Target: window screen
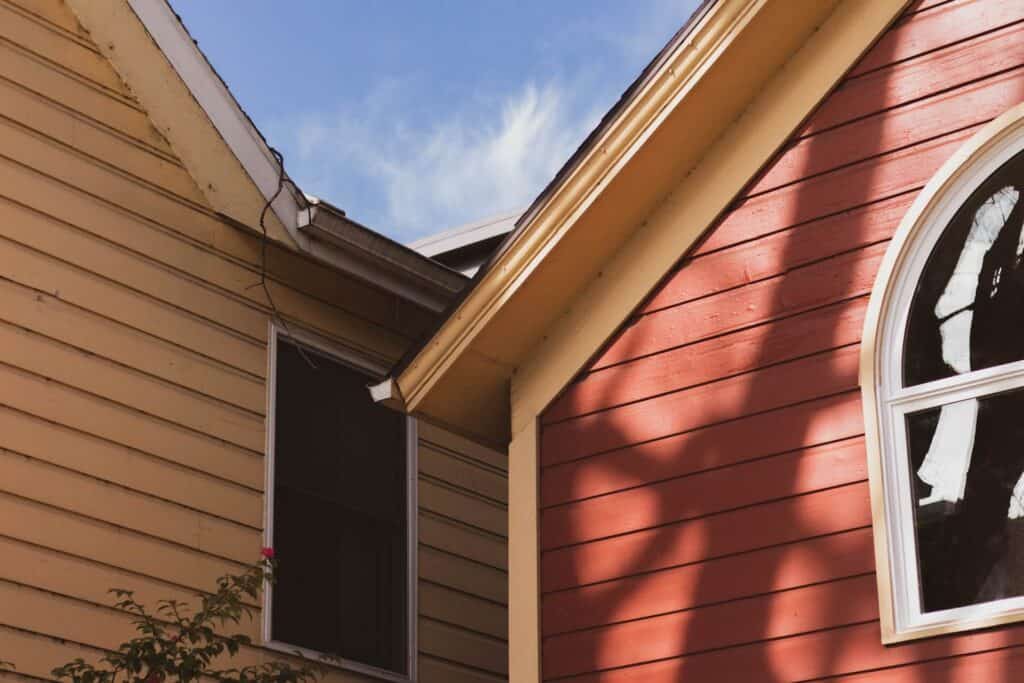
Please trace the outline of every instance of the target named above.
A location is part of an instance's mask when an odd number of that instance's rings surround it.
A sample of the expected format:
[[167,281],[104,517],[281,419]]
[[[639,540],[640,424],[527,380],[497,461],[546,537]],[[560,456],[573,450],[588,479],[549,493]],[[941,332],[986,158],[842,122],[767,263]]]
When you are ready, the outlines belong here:
[[399,673],[407,673],[408,584],[406,416],[374,404],[366,387],[371,378],[333,359],[303,347],[314,368],[293,343],[279,337],[276,354],[276,386],[274,423],[273,542],[279,563],[277,581],[272,591],[271,639]]

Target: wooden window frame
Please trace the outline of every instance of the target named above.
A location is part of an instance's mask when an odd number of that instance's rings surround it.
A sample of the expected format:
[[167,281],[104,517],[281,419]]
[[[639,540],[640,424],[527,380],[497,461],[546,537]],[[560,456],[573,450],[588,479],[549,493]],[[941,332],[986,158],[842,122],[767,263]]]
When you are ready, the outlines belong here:
[[[297,653],[311,660],[378,679],[398,683],[415,683],[417,676],[418,631],[417,627],[418,583],[417,548],[418,492],[418,434],[416,418],[406,415],[407,591],[406,595],[407,629],[407,673],[403,674],[273,639],[271,631],[273,586],[269,582],[264,585],[261,618],[261,635],[264,647],[293,655]],[[368,375],[368,380],[380,382],[386,376],[388,369],[363,354],[298,328],[290,322],[287,329],[271,321],[268,336],[265,492],[264,499],[264,546],[273,547],[273,521],[275,457],[274,448],[278,339],[283,338],[288,342],[306,348]]]
[[1024,148],[1024,103],[1017,105],[981,129],[948,160],[922,190],[900,224],[882,262],[869,302],[862,339],[860,374],[867,449],[882,639],[886,644],[981,628],[1024,620],[1024,596],[926,613],[921,611],[911,492],[905,482],[911,481],[904,424],[906,414],[943,404],[1024,386],[1024,360],[909,387],[902,387],[903,346],[911,301],[930,253],[952,218],[982,182]]

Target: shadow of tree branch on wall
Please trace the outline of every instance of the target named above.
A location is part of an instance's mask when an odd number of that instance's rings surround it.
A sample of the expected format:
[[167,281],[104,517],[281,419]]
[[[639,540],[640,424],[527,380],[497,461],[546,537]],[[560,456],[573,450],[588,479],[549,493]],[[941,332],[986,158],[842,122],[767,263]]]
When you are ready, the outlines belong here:
[[[541,450],[541,553],[543,673],[545,680],[612,683],[679,681],[793,681],[823,678],[956,655],[951,638],[886,648],[881,646],[860,396],[857,384],[860,335],[867,298],[887,241],[925,180],[985,120],[986,112],[976,111],[970,124],[918,140],[928,132],[908,130],[886,67],[845,80],[747,190],[580,377],[545,411]],[[956,681],[955,667],[924,666],[870,673],[864,680]],[[899,51],[899,35],[892,30],[868,55],[873,64],[890,65]],[[858,87],[860,112],[835,127],[836,107]],[[1013,679],[995,662],[996,681]]]

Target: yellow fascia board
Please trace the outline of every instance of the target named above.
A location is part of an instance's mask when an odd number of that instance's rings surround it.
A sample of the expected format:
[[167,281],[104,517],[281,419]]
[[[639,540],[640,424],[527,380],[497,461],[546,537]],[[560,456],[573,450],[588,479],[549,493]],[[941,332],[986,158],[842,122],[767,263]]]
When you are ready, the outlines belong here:
[[[517,234],[470,294],[397,378],[407,409],[441,420],[455,430],[497,443],[506,442],[538,403],[550,400],[709,225],[903,7],[905,0],[849,2],[836,0],[718,0],[668,53],[612,120],[606,123],[575,165],[524,218]],[[524,403],[521,390],[513,391],[510,424],[508,414],[509,381],[522,388],[526,377],[544,375],[547,389]],[[711,176],[709,161],[728,157],[727,172]],[[665,183],[661,196],[643,195],[643,184]],[[815,32],[827,23],[835,45],[824,45]],[[780,102],[770,101],[763,91],[772,82]],[[642,265],[631,271],[623,265],[634,258]],[[810,52],[820,65],[804,65]],[[572,339],[566,346],[556,343],[556,338]],[[559,361],[545,361],[555,353]]]
[[510,682],[533,683],[540,680],[540,635],[538,515],[539,415],[667,271],[690,248],[738,192],[782,144],[857,59],[902,11],[906,0],[843,0],[789,61],[768,83],[726,134],[714,144],[701,161],[604,268],[603,276],[593,280],[529,355],[511,379],[512,437],[509,446],[509,573],[510,589],[509,618]]
[[889,24],[897,18],[908,0],[843,0],[786,65],[776,74],[738,120],[707,152],[700,162],[622,246],[616,257],[604,266],[601,277],[593,280],[517,369],[512,382],[511,432],[517,432],[553,399],[680,258],[695,244],[741,189],[750,180]]
[[[539,207],[535,207],[523,220],[526,224],[464,301],[400,375],[398,382],[408,410],[414,413],[453,363],[469,350],[474,340],[574,224],[579,217],[643,144],[650,134],[688,92],[752,18],[768,4],[769,0],[720,0],[713,4],[690,33],[663,61],[659,69],[605,129],[577,164]],[[796,15],[816,2],[791,3]]]

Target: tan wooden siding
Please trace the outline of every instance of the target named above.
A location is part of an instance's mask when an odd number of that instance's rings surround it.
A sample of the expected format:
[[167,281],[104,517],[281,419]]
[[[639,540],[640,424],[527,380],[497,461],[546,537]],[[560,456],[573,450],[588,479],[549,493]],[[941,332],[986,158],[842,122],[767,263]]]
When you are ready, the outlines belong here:
[[1024,99],[1024,4],[1007,0],[932,0],[912,4],[703,238],[542,417],[539,486],[543,679],[601,683],[700,681],[885,680],[1014,681],[1024,626],[1010,627],[883,648],[879,629],[861,406],[857,383],[858,349],[867,298],[888,240],[918,191],[950,155],[983,124]]
[[[212,211],[169,145],[68,10],[58,0],[0,0],[0,659],[13,659],[19,670],[3,679],[48,678],[50,669],[77,656],[94,657],[132,634],[127,618],[109,606],[108,587],[134,588],[142,599],[180,598],[211,588],[215,577],[257,559],[263,534],[267,340],[271,310],[259,285],[261,244],[256,227],[230,225]],[[419,626],[423,681],[500,681],[505,670],[505,458],[428,428],[424,430]],[[273,243],[267,250],[268,288],[287,323],[389,366],[431,324],[433,314]],[[245,663],[282,655],[254,647],[242,652]],[[338,672],[330,681],[367,681],[364,676]],[[252,622],[243,628],[255,637],[258,627]]]
[[420,679],[425,683],[489,683],[508,678],[507,648],[507,457],[422,421],[419,425],[419,621]]

